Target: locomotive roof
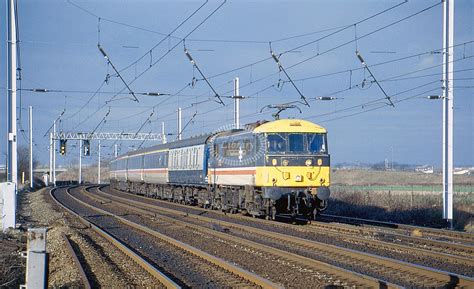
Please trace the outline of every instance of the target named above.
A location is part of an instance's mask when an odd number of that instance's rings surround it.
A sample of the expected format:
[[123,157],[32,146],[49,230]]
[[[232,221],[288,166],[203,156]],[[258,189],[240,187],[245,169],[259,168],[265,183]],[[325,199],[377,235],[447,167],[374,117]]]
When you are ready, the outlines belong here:
[[306,133],[327,133],[326,129],[320,126],[309,121],[298,119],[280,119],[282,120],[277,120],[265,123],[255,128],[252,132],[259,133],[285,132]]

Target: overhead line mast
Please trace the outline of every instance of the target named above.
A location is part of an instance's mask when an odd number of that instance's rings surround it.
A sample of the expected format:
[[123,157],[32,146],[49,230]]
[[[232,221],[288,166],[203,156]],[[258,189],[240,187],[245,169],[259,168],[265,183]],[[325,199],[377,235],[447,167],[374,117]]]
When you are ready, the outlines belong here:
[[16,114],[17,92],[16,76],[17,70],[17,39],[15,15],[15,0],[8,0],[8,43],[8,69],[7,73],[8,83],[8,112],[7,123],[8,141],[7,156],[8,154],[7,173],[7,181],[17,184],[17,118]]
[[453,102],[454,98],[453,89],[453,65],[454,51],[453,47],[454,37],[454,0],[444,0],[443,7],[443,217],[448,223],[450,228],[453,229],[453,111]]

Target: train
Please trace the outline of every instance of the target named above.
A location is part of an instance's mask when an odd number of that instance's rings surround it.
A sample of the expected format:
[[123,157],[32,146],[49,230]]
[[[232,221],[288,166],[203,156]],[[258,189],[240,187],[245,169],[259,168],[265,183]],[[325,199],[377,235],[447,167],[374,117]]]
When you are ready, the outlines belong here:
[[327,133],[326,129],[312,122],[300,119],[281,119],[272,121],[261,121],[246,125],[241,129],[230,128],[157,145],[129,152],[112,159],[109,165],[111,187],[120,190],[171,201],[234,213],[241,213],[274,220],[279,216],[313,219],[322,211],[327,208],[330,194],[330,156],[328,150]]

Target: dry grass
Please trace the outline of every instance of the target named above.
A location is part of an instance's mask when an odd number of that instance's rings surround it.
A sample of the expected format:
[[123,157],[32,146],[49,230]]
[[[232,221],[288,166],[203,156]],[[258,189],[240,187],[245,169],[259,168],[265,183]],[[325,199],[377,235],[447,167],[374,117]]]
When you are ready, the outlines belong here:
[[[366,192],[337,189],[333,190],[329,207],[327,211],[330,214],[335,214],[345,216],[371,219],[376,220],[436,227],[442,227],[446,225],[442,218],[442,194],[437,194],[417,193],[397,194],[382,192]],[[454,225],[456,229],[469,231],[473,231],[474,193],[460,193],[454,195]]]
[[[98,179],[97,167],[89,167],[82,167],[82,179],[83,183],[89,183],[96,184]],[[65,172],[63,172],[57,175],[57,181],[78,181],[78,168],[72,168]],[[101,184],[109,183],[109,171],[108,167],[101,167]]]
[[[336,170],[332,170],[331,179],[332,184],[343,185],[412,185],[438,185],[442,184],[442,176],[440,173],[432,174],[427,174],[415,172],[395,171],[386,171],[364,170],[355,169],[347,170],[338,169]],[[460,185],[474,185],[474,175],[454,175],[454,183]]]

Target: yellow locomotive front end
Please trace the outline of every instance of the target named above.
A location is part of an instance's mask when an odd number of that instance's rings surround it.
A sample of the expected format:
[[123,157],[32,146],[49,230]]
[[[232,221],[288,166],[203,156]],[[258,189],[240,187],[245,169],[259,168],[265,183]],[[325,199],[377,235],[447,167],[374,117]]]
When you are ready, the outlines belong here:
[[272,200],[272,215],[279,214],[288,214],[294,217],[300,215],[315,217],[318,212],[326,208],[330,192],[330,159],[327,142],[327,131],[322,127],[306,120],[286,119],[266,123],[257,127],[253,132],[264,135],[265,141],[265,155],[260,160],[256,167],[255,178],[255,186],[261,188],[265,198]]

